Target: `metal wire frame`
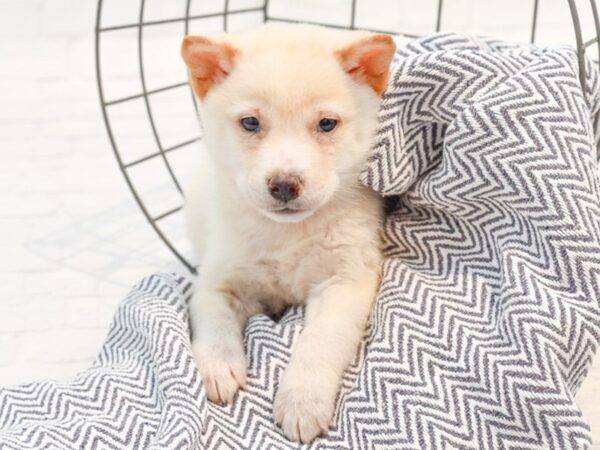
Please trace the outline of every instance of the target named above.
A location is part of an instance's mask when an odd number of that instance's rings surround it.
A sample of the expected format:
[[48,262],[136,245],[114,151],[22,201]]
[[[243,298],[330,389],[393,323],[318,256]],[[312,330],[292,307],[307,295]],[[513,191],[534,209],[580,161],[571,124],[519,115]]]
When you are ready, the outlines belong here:
[[[262,6],[237,9],[230,9],[229,0],[224,0],[223,11],[196,15],[191,15],[191,0],[186,0],[185,12],[182,17],[145,21],[144,17],[146,0],[141,0],[138,22],[109,26],[102,26],[103,0],[98,0],[95,30],[95,54],[97,85],[104,121],[111,146],[126,183],[142,213],[159,237],[180,262],[192,272],[197,273],[194,265],[188,261],[159,227],[158,222],[182,210],[183,191],[167,157],[169,153],[193,144],[202,138],[197,137],[183,141],[170,147],[164,147],[154,117],[149,98],[155,94],[189,86],[190,97],[197,113],[198,106],[192,90],[187,80],[148,91],[146,84],[143,53],[143,33],[146,27],[177,23],[183,23],[183,36],[188,34],[191,21],[195,20],[221,17],[223,30],[228,32],[230,16],[241,14],[262,13],[263,22],[299,22],[293,18],[269,16],[269,0],[263,0]],[[109,101],[105,99],[102,71],[102,62],[100,52],[102,35],[109,32],[126,29],[137,30],[137,43],[138,63],[142,92]],[[143,99],[152,134],[158,150],[138,159],[125,163],[122,157],[121,151],[116,142],[108,110],[112,106],[139,99]],[[164,164],[170,178],[181,197],[179,205],[156,216],[152,216],[129,174],[127,170],[159,157]],[[584,42],[580,18],[575,0],[565,0],[568,4],[574,30],[578,60],[579,80],[583,89],[586,90],[586,68],[585,64],[586,50],[594,44],[598,43],[598,58],[600,61],[600,17],[598,11],[597,0],[590,0],[596,35]],[[304,21],[302,22],[344,29],[364,29],[356,26],[357,4],[358,0],[350,0],[350,15],[347,26],[323,23],[316,21]],[[532,0],[533,11],[530,35],[530,42],[535,43],[537,31],[539,7],[540,0]],[[441,31],[443,15],[443,0],[438,0],[436,14],[435,31]],[[397,30],[365,29],[371,31],[390,34],[401,34],[407,37],[416,37],[419,35],[404,33]]]

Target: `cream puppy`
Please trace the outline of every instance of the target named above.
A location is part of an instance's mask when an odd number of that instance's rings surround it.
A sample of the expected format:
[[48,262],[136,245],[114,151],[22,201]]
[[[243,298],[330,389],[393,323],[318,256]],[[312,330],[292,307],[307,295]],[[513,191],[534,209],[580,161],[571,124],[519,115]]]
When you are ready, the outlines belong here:
[[261,312],[277,314],[290,305],[306,304],[306,323],[276,394],[273,410],[274,418],[289,438],[307,443],[329,427],[344,370],[354,357],[366,327],[379,284],[382,259],[379,234],[382,223],[382,205],[378,196],[359,182],[359,175],[369,155],[381,96],[386,86],[395,46],[390,36],[338,31],[304,25],[265,26],[249,34],[214,37],[187,36],[182,43],[182,55],[188,67],[192,86],[199,100],[206,149],[188,192],[186,209],[191,235],[200,257],[200,274],[190,308],[193,351],[209,400],[220,403],[232,402],[235,393],[246,385],[246,362],[242,336],[248,317]]

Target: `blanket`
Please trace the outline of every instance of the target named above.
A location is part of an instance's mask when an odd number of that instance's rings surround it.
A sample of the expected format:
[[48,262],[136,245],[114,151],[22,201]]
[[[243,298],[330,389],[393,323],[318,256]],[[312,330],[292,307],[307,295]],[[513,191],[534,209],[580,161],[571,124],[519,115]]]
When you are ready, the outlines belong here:
[[99,357],[89,369],[67,382],[46,381],[0,389],[0,449],[400,449],[577,449],[590,447],[590,429],[573,399],[596,351],[600,335],[600,195],[596,157],[599,101],[597,68],[588,62],[586,89],[581,89],[575,50],[568,48],[546,49],[441,33],[416,40],[398,50],[391,80],[383,101],[373,155],[361,179],[393,203],[384,230],[387,256],[379,296],[365,340],[344,379],[330,431],[306,447],[287,440],[272,421],[272,402],[295,341],[303,329],[303,307],[292,308],[277,322],[264,315],[254,316],[247,325],[245,343],[248,360],[248,388],[226,407],[208,403],[191,355],[186,305],[193,288],[188,276],[165,273],[153,275],[138,283],[119,307]]

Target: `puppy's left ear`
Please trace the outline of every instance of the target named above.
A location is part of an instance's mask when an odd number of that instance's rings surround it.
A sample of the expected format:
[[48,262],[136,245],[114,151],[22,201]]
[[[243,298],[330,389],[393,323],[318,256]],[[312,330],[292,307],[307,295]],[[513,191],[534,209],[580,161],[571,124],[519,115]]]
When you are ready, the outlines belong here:
[[230,44],[202,36],[189,36],[184,37],[181,48],[181,54],[190,72],[191,84],[197,96],[201,99],[207,94],[210,89],[225,79],[233,68],[237,52]]
[[357,81],[368,84],[377,94],[381,96],[386,88],[389,76],[391,62],[396,49],[396,45],[390,36],[381,34],[376,34],[361,39],[340,50],[336,50],[335,54],[343,69]]

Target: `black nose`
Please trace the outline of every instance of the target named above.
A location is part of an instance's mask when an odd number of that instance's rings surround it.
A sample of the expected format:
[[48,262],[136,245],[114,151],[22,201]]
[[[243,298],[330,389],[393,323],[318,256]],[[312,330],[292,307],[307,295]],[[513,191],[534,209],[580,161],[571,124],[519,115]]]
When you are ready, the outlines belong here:
[[294,176],[275,176],[268,180],[268,186],[271,196],[276,199],[283,202],[287,202],[295,199],[299,196],[301,188],[301,183],[298,177]]

